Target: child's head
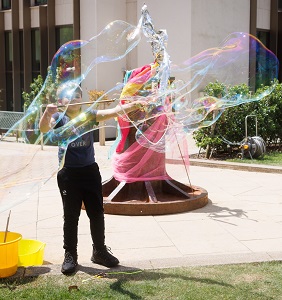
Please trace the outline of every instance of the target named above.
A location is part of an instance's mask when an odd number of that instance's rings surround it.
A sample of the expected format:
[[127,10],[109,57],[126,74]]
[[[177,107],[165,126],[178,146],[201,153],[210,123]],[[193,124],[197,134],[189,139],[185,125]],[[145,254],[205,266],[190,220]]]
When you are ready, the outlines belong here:
[[67,83],[60,86],[57,90],[57,96],[59,100],[61,100],[65,98],[69,100],[69,101],[75,98],[81,98],[82,96],[82,90],[80,86],[76,84],[72,83],[70,84]]
[[63,105],[68,106],[68,112],[70,110],[74,111],[79,110],[81,109],[81,105],[75,105],[69,106],[67,105],[71,103],[72,104],[78,103],[78,104],[82,102],[82,90],[80,86],[79,85],[69,84],[65,84],[61,86],[60,86],[57,91],[58,102]]

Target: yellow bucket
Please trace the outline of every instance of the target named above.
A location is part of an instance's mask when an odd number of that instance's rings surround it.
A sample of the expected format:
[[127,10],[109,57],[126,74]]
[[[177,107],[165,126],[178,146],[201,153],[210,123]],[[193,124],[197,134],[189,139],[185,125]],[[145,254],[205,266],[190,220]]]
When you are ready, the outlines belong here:
[[22,236],[21,234],[13,232],[7,232],[6,238],[6,242],[4,244],[5,232],[0,232],[0,278],[3,278],[8,277],[13,275],[17,272],[18,264],[18,242],[21,240]]
[[19,258],[18,262],[18,266],[38,266],[43,264],[44,251],[46,244],[37,240],[26,239],[22,239],[19,243],[19,249],[18,258]]

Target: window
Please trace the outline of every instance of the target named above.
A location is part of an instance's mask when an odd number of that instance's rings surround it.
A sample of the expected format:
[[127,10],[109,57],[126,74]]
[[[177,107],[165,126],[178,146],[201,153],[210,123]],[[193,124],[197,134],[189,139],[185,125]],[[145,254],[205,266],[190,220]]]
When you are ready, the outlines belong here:
[[23,51],[24,53],[23,44],[23,30],[21,30],[19,31],[20,47],[20,71],[23,72],[24,66],[24,62]]
[[[265,65],[265,61],[268,61],[269,57],[268,59],[269,52],[267,51],[261,51],[261,46],[260,48],[258,44],[256,51],[256,69],[257,71],[260,67],[261,69],[261,65]],[[257,37],[269,50],[270,44],[270,31],[266,30],[259,30],[258,28],[257,33]],[[260,72],[256,72],[256,88],[259,88],[263,83],[266,84],[271,84],[271,82],[266,82],[266,79],[268,78],[260,78],[258,74],[260,74]],[[269,73],[269,78],[273,78],[273,74]],[[271,68],[270,67],[269,72],[271,72]]]
[[282,11],[282,0],[278,0],[278,11]]
[[5,56],[6,70],[12,71],[12,62],[13,58],[12,47],[12,32],[10,31],[6,31],[5,34]]
[[[80,63],[81,57],[80,52],[80,48],[76,48],[74,49],[69,49],[69,52],[67,56],[64,55],[59,57],[58,58],[60,62],[60,66],[61,70],[69,80],[71,78],[76,78],[81,75],[81,67]],[[68,25],[70,26],[66,26],[58,27],[56,29],[56,46],[58,50],[65,43],[73,40],[73,29],[72,25]],[[72,68],[68,70],[67,72],[67,68]]]
[[48,1],[46,0],[35,0],[35,6],[43,5],[47,4]]
[[12,111],[13,109],[13,84],[12,65],[13,61],[12,50],[12,32],[10,31],[6,31],[5,34],[5,53],[6,73],[6,106],[8,111]]
[[24,59],[23,52],[24,54],[23,43],[23,30],[21,30],[19,31],[20,45],[20,79],[21,97],[21,107],[23,107],[24,101],[23,96],[22,98],[22,93],[24,89]]
[[268,49],[270,45],[270,32],[266,30],[257,30],[257,37]]
[[40,53],[41,55],[40,46],[40,34],[39,29],[33,29],[31,32],[31,38],[32,56],[32,79],[37,78],[37,77],[40,73]]
[[57,27],[56,30],[56,49],[58,49],[65,43],[71,40],[73,40],[73,27],[72,25],[68,25],[68,26]]
[[7,10],[11,9],[11,0],[4,0],[0,1],[2,2],[2,10]]

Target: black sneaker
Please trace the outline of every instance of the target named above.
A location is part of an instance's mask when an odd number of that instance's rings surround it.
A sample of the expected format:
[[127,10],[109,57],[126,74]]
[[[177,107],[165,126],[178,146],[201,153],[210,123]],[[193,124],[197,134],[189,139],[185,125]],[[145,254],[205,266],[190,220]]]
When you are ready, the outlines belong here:
[[91,259],[92,262],[98,264],[108,267],[114,267],[119,264],[119,260],[110,253],[112,253],[110,248],[106,246],[105,246],[101,249],[96,250],[94,246],[93,249],[93,253]]
[[73,256],[70,252],[66,252],[65,255],[64,261],[62,265],[61,271],[63,274],[67,274],[74,273],[78,264],[77,261],[77,257],[74,258]]

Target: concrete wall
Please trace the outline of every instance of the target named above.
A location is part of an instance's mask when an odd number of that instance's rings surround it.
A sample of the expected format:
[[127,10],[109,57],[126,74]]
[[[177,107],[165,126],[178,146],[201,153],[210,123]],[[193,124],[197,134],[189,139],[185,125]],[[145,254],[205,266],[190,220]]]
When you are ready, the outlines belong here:
[[[172,63],[179,64],[194,55],[206,49],[217,46],[231,33],[237,31],[249,32],[250,14],[250,2],[245,0],[179,0],[175,1],[161,0],[146,0],[147,7],[156,29],[166,29],[168,34],[168,50]],[[143,0],[109,0],[97,1],[83,0],[81,4],[81,37],[88,39],[98,33],[110,22],[117,19],[126,20],[132,24],[137,24],[141,14],[141,9],[144,4]],[[132,69],[153,62],[154,58],[152,54],[151,47],[144,38],[132,53],[127,58],[114,63],[110,63],[109,66],[105,64],[93,69],[83,84],[83,89],[102,89],[107,90],[115,85],[115,83],[122,80],[122,71],[126,69]],[[110,137],[116,131],[107,131],[106,137]]]
[[215,0],[211,1],[203,0],[193,1],[192,8],[192,16],[191,27],[190,29],[192,33],[192,56],[206,49],[218,46],[227,36],[233,32],[249,32],[250,14],[250,1],[242,0],[238,0],[234,1],[230,0]]
[[56,11],[55,18],[55,23],[57,26],[64,25],[68,25],[73,23],[73,1],[71,0],[56,0],[55,3],[55,13]]
[[[81,39],[88,40],[96,36],[111,22],[117,20],[121,20],[126,21],[126,0],[105,0],[101,1],[97,0],[83,0],[81,3]],[[122,59],[114,62],[99,64],[91,70],[83,82],[82,87],[84,91],[84,100],[87,101],[88,97],[87,91],[95,89],[100,90],[104,90],[106,91],[115,87],[117,82],[122,82],[123,78],[123,72],[126,67],[126,59]],[[106,137],[115,137],[116,133],[116,123],[113,119],[106,122],[106,126],[110,126],[106,130]],[[86,53],[87,57],[92,53]],[[97,51],[97,49],[93,49],[93,51]]]
[[[156,29],[166,29],[168,36],[168,45],[167,47],[171,60],[176,63],[181,62],[191,56],[191,6],[193,1],[189,0],[173,1],[149,0],[145,2]],[[153,61],[153,57],[150,45],[145,40],[140,44],[138,54],[138,65],[142,65]],[[142,0],[137,0],[137,13],[139,20],[141,9],[144,3]]]
[[257,28],[262,29],[270,29],[270,14],[271,0],[258,0],[257,7]]
[[4,24],[5,30],[12,30],[12,16],[11,11],[5,11],[4,14]]

